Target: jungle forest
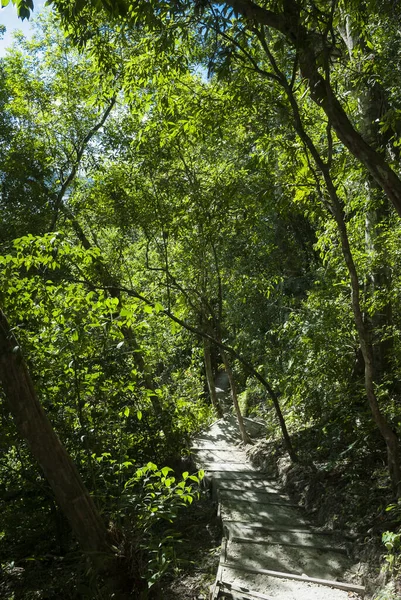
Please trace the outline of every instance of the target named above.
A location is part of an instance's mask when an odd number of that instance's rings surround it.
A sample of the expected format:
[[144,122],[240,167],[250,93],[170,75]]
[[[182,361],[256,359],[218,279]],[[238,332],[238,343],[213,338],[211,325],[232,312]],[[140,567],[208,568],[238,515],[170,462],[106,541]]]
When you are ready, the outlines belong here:
[[[364,567],[368,599],[395,600],[401,596],[401,2],[393,0],[47,0],[44,12],[33,15],[33,0],[1,0],[34,26],[31,38],[18,34],[0,62],[0,594],[3,599],[166,599],[207,598],[198,590],[178,593],[177,580],[191,576],[204,560],[203,579],[216,575],[207,565],[219,544],[216,519],[202,471],[190,460],[190,440],[218,419],[231,415],[236,418],[244,447],[250,442],[244,427],[245,416],[263,423],[265,458],[272,469],[285,462],[288,490],[321,527],[353,534],[349,551]],[[222,399],[216,381],[225,375],[229,389]]]

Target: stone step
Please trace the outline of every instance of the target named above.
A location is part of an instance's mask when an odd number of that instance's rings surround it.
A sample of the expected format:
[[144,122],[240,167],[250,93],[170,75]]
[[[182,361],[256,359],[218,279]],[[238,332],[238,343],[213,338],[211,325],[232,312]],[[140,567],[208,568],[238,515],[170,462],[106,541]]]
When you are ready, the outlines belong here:
[[211,480],[212,494],[213,500],[218,500],[219,494],[222,493],[226,495],[226,493],[234,490],[253,491],[253,490],[276,494],[280,488],[275,485],[275,482],[265,479],[264,473],[256,472],[252,473],[248,472],[221,472],[212,472],[206,473],[206,482]]
[[290,502],[290,500],[283,495],[277,494],[262,493],[256,494],[254,492],[250,495],[244,497],[242,492],[236,494],[219,489],[218,493],[219,499],[227,505],[234,504],[239,507],[241,503],[264,506],[265,505],[282,505],[291,507],[295,509],[299,509],[298,505]]
[[285,527],[292,528],[296,522],[297,527],[308,527],[309,523],[305,518],[301,517],[298,511],[290,506],[273,504],[267,505],[261,505],[248,502],[229,502],[221,501],[221,515],[223,522],[228,521],[235,521],[251,523],[252,525],[258,524],[264,526]]
[[[208,430],[197,436],[196,441],[207,439],[213,439],[217,444],[222,440],[226,441],[229,439],[233,439],[240,442],[241,440],[237,419],[233,415],[229,415],[213,423],[208,429]],[[252,419],[244,418],[245,429],[251,437],[259,436],[264,434],[266,430],[266,427],[264,423],[256,421]]]
[[223,499],[239,501],[246,501],[259,504],[260,503],[279,502],[290,505],[292,504],[286,495],[275,492],[264,491],[252,489],[233,489],[221,488],[219,485],[219,497]]
[[266,573],[260,573],[255,569],[242,569],[233,565],[226,564],[221,566],[220,575],[221,581],[241,589],[263,594],[269,599],[280,600],[349,600],[363,597],[364,588],[355,584],[351,584],[338,581],[328,581],[318,583],[299,576],[297,579],[285,577],[285,573],[276,572]]
[[[218,500],[218,510],[222,520],[225,538],[222,545],[220,561],[212,598],[224,598],[234,600],[347,600],[360,597],[364,590],[358,583],[351,571],[344,543],[338,545],[335,536],[312,527],[299,508],[291,503],[275,480],[269,479],[267,475],[257,470],[247,461],[235,418],[231,416],[216,422],[194,442],[191,452],[196,464],[206,472],[206,482],[211,482],[212,496]],[[263,424],[245,420],[246,427],[249,433],[256,434],[263,429]]]
[[265,493],[280,493],[281,489],[278,485],[275,480],[260,478],[252,480],[253,479],[242,479],[238,477],[233,479],[225,478],[225,480],[221,479],[218,483],[219,489],[224,492],[229,491],[239,491],[244,492],[249,491],[253,491]]
[[243,446],[239,438],[229,438],[226,440],[223,439],[219,440],[215,439],[214,436],[204,436],[206,437],[198,438],[190,449],[191,451],[202,450],[213,450],[215,447],[217,450],[228,451],[228,452],[234,448],[237,450],[243,450]]
[[226,463],[227,461],[230,463],[236,463],[238,462],[249,465],[251,463],[247,463],[246,453],[232,448],[222,449],[203,448],[199,448],[191,451],[194,456],[194,460],[203,464],[216,462],[217,463]]
[[227,537],[234,542],[238,542],[251,545],[260,545],[269,544],[274,545],[279,544],[302,548],[331,549],[337,552],[346,553],[346,543],[342,540],[339,542],[335,536],[327,532],[287,529],[272,529],[252,527],[252,525],[247,525],[232,523],[226,523],[225,526],[227,533]]
[[[217,588],[217,594],[213,597],[222,600],[275,600],[278,596],[267,595],[263,593],[248,589],[246,590],[242,587],[237,586],[230,583],[221,581]],[[327,598],[329,593],[328,588],[323,588],[323,594],[320,598]],[[352,592],[347,593],[347,598],[354,598],[359,597]],[[306,596],[306,600],[308,600],[308,596]],[[309,588],[305,591],[308,592]]]
[[227,472],[232,473],[243,472],[259,474],[260,472],[256,471],[253,466],[249,463],[242,462],[231,462],[226,461],[222,462],[216,462],[212,461],[202,463],[203,469],[208,472],[216,472],[214,471],[223,472]]
[[190,447],[190,452],[208,451],[219,452],[223,453],[227,456],[231,452],[238,452],[246,456],[246,452],[243,449],[241,445],[230,445],[226,443],[218,444],[212,444],[206,445],[206,440],[204,445],[200,445],[198,444]]
[[301,548],[297,546],[277,544],[250,544],[233,541],[228,541],[226,548],[226,562],[237,566],[291,573],[300,576],[305,575],[311,578],[338,580],[342,578],[349,567],[349,561],[346,555],[329,549],[306,547]]
[[304,535],[314,535],[331,539],[332,537],[329,532],[322,532],[311,526],[303,526],[295,522],[285,526],[276,524],[270,525],[269,524],[265,525],[246,521],[240,521],[226,520],[223,525],[226,530],[230,533],[230,540],[234,537],[241,537],[254,539],[262,542],[268,535],[279,533],[285,535],[289,534]]
[[220,423],[218,422],[209,429],[208,432],[203,434],[196,438],[196,446],[203,446],[207,441],[209,445],[213,444],[217,445],[221,444],[224,445],[233,444],[231,445],[241,444],[241,437],[237,427],[231,423],[225,423],[227,422]]
[[226,582],[219,582],[219,585],[217,589],[217,594],[215,594],[214,598],[222,600],[274,600],[272,596],[268,596],[265,594],[260,593],[252,590],[244,591],[240,588]]
[[215,469],[212,468],[208,471],[204,466],[204,470],[208,472],[214,479],[220,480],[241,482],[262,480],[268,483],[268,481],[265,474],[261,472],[250,469],[246,470],[240,470],[230,471],[226,469],[221,469],[221,465]]

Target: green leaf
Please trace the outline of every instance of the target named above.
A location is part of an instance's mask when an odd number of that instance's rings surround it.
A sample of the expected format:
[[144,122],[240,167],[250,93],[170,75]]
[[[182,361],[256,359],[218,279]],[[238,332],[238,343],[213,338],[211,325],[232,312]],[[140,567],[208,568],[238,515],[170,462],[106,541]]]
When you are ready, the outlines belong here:
[[164,310],[164,308],[160,303],[156,302],[155,305],[154,309],[156,314],[157,314],[162,311]]
[[170,325],[172,334],[175,334],[179,332],[181,328],[181,325],[180,325],[174,321],[173,322],[172,320]]
[[168,473],[173,471],[173,469],[167,466],[166,466],[161,469],[161,473],[162,473],[165,478]]

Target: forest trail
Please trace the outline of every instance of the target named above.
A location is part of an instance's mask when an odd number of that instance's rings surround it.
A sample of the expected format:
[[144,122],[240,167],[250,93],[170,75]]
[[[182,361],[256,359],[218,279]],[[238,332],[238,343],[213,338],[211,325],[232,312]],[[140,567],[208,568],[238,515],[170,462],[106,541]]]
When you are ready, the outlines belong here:
[[[217,501],[224,532],[219,565],[215,583],[211,589],[210,600],[224,599],[241,600],[344,600],[363,598],[364,588],[356,583],[356,576],[346,552],[345,544],[337,541],[331,533],[319,530],[303,516],[300,507],[293,505],[275,480],[268,479],[247,460],[234,417],[229,417],[215,422],[209,429],[195,439],[191,450],[198,468],[203,468],[212,487],[213,498]],[[252,438],[261,434],[262,425],[250,419],[245,419],[247,431]]]

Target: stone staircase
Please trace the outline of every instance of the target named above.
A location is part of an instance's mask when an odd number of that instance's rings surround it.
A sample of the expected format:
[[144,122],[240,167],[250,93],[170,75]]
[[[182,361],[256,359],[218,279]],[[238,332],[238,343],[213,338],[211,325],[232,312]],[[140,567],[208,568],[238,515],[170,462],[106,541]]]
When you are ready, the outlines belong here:
[[[363,598],[364,587],[359,585],[344,543],[338,542],[332,533],[319,530],[310,523],[298,506],[292,504],[276,481],[266,478],[265,474],[255,468],[248,462],[242,446],[235,419],[229,416],[215,423],[194,441],[191,450],[197,467],[205,470],[207,479],[211,486],[213,499],[218,502],[218,512],[222,522],[224,534],[219,565],[216,580],[210,592],[210,600],[224,599],[237,600],[346,600]],[[244,419],[249,436],[256,437],[262,433],[263,425],[252,420]]]

